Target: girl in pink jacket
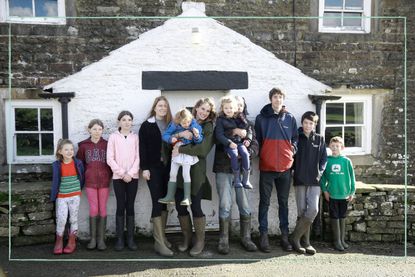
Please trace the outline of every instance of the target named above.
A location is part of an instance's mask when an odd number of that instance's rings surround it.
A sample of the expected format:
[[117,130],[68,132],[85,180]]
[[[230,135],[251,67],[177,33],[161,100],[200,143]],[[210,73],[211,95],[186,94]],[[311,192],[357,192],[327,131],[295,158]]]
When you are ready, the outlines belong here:
[[118,116],[118,122],[119,126],[118,131],[111,134],[108,141],[107,156],[107,162],[113,172],[113,185],[117,203],[116,216],[116,231],[117,241],[115,246],[115,250],[119,251],[124,248],[124,226],[125,210],[127,215],[127,245],[130,250],[136,250],[137,247],[134,241],[134,231],[135,227],[134,218],[135,214],[134,209],[134,205],[138,184],[139,160],[139,152],[138,135],[131,131],[133,120],[133,116],[131,112],[127,111],[122,111]]

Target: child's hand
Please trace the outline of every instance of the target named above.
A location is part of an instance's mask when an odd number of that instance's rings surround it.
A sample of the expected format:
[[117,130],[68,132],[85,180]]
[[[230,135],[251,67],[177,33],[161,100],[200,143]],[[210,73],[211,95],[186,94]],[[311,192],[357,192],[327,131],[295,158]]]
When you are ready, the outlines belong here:
[[176,137],[172,137],[171,140],[172,145],[173,144],[177,142],[178,139]]
[[173,149],[172,152],[172,157],[174,157],[178,155],[179,155],[179,148],[178,144],[176,144]]
[[237,146],[234,142],[230,142],[229,147],[232,149],[236,149],[237,147]]
[[185,130],[179,133],[181,135],[179,136],[188,140],[191,140],[193,138],[193,134],[192,132],[188,130]]
[[122,178],[124,182],[129,183],[131,182],[132,178],[132,177],[127,174],[126,175],[125,174],[123,178]]
[[329,192],[325,191],[324,194],[325,199],[328,203],[330,199],[330,195]]
[[192,132],[193,132],[195,138],[199,138],[199,130],[196,128],[192,128]]
[[346,198],[347,202],[351,202],[353,200],[354,196],[355,195],[352,195],[348,196],[347,200]]
[[150,181],[150,171],[148,170],[143,170],[143,173],[142,174],[144,179],[148,181],[149,179]]
[[250,141],[248,140],[244,140],[243,143],[245,146],[246,147],[248,148],[250,145]]

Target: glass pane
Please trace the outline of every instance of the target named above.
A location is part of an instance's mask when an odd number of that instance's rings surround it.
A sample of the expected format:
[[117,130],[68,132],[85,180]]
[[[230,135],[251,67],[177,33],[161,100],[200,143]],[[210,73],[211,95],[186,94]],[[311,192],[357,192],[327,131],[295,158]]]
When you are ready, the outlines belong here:
[[342,134],[342,127],[326,127],[325,134],[325,138],[326,146],[328,146],[331,138],[337,136],[343,137]]
[[40,110],[41,130],[44,131],[53,131],[53,116],[52,109],[42,109]]
[[57,7],[58,9],[57,0],[35,0],[35,15],[39,17],[53,17],[58,16],[58,12]]
[[342,103],[327,103],[326,106],[326,124],[344,124],[344,104]]
[[32,0],[9,0],[9,15],[12,16],[32,17],[33,15]]
[[362,147],[362,127],[358,126],[360,127],[346,127],[344,128],[345,132],[344,137],[345,146],[348,147]]
[[343,0],[326,0],[325,3],[325,8],[338,9],[342,9],[343,7]]
[[363,103],[346,103],[346,124],[363,124]]
[[328,27],[341,27],[341,13],[333,12],[325,12],[323,16],[324,16],[323,21],[323,26]]
[[349,26],[361,27],[362,25],[362,14],[360,13],[345,13],[344,16],[343,25],[351,27]]
[[363,10],[363,0],[345,0],[345,9],[348,10]]
[[38,109],[34,108],[16,108],[15,111],[15,130],[18,131],[38,131]]
[[42,143],[42,148],[41,155],[53,155],[54,153],[53,135],[54,134],[43,134],[41,135]]
[[16,150],[17,156],[39,156],[39,135],[37,134],[16,134]]

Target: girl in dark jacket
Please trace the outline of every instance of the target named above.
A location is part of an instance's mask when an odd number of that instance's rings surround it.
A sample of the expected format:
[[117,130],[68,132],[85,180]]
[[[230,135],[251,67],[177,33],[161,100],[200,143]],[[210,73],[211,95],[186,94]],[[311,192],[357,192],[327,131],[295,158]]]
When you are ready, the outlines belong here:
[[165,236],[165,228],[167,220],[167,209],[166,204],[159,203],[158,200],[166,194],[167,190],[167,185],[169,178],[171,155],[171,150],[166,143],[162,142],[162,136],[172,118],[169,104],[167,100],[164,96],[159,96],[154,101],[147,120],[142,123],[139,132],[139,137],[140,161],[143,177],[147,182],[150,191],[152,202],[152,209],[151,218],[153,225],[154,248],[157,253],[163,256],[172,256],[171,244],[167,240]]
[[107,212],[106,207],[109,194],[109,185],[112,174],[110,167],[107,165],[106,160],[107,142],[102,136],[104,126],[101,120],[97,119],[90,120],[88,127],[88,131],[91,137],[79,143],[79,148],[76,157],[83,162],[85,170],[85,189],[87,196],[90,209],[89,211],[90,233],[91,239],[86,248],[90,249],[106,250],[105,239],[105,235],[107,216]]

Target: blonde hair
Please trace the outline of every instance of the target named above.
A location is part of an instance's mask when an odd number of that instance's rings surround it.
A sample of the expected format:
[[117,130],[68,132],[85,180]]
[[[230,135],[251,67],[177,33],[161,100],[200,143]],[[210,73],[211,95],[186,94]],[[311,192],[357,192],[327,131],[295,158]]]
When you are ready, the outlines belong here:
[[216,117],[216,113],[215,104],[213,99],[209,97],[205,98],[200,98],[196,103],[192,110],[192,113],[195,119],[198,111],[196,109],[205,104],[207,104],[210,106],[211,110],[208,117],[203,122],[214,121]]
[[58,160],[63,161],[63,155],[58,152],[61,150],[62,150],[63,146],[67,144],[73,145],[71,146],[74,147],[74,146],[71,140],[67,139],[59,139],[57,147],[55,154],[55,156]]
[[158,96],[160,97],[156,97],[151,108],[149,115],[147,119],[152,117],[156,115],[155,111],[154,110],[159,101],[165,101],[167,105],[167,113],[164,119],[165,122],[168,123],[171,121],[172,117],[171,108],[170,110],[170,105],[166,97],[164,96]]
[[191,121],[193,119],[193,115],[192,114],[187,108],[182,108],[175,114],[174,121],[175,124],[180,124],[185,120]]
[[343,146],[344,146],[344,142],[343,138],[339,136],[334,136],[336,137],[332,137],[330,140],[330,143],[328,144],[335,143],[339,143]]
[[220,103],[220,114],[223,115],[224,115],[223,108],[225,104],[231,104],[233,108],[234,112],[234,114],[235,116],[238,112],[238,106],[237,99],[233,96],[225,96],[221,98]]

